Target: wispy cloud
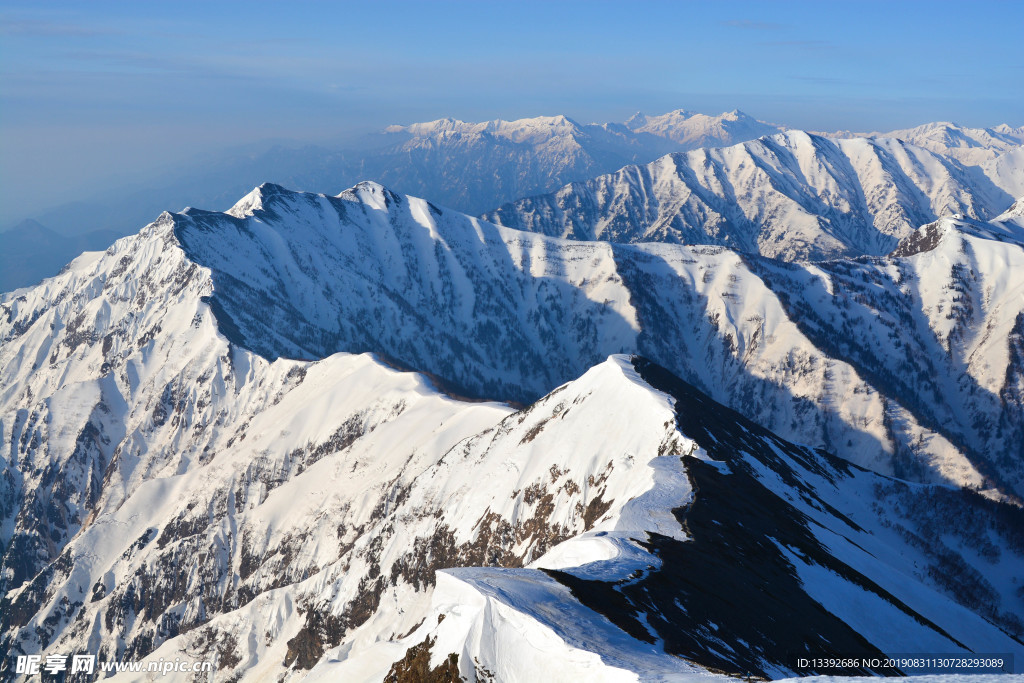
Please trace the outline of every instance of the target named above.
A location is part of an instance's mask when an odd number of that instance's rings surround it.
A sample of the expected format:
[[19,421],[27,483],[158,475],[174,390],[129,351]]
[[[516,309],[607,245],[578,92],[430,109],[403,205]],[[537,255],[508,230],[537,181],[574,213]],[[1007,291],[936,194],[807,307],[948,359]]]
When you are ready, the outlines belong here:
[[837,46],[829,41],[819,40],[786,40],[782,41],[765,41],[758,44],[768,47],[776,47],[795,48],[809,50],[824,50],[833,49]]
[[842,86],[862,85],[864,83],[846,78],[834,77],[810,76],[791,76],[792,79],[817,85]]
[[0,17],[0,35],[13,35],[31,37],[50,37],[61,36],[66,37],[70,36],[81,37],[104,36],[116,34],[120,32],[108,28],[65,23],[59,23],[36,20],[18,20],[7,17]]
[[720,25],[736,28],[759,31],[774,31],[786,28],[786,25],[773,22],[764,22],[745,20],[730,20],[721,22]]

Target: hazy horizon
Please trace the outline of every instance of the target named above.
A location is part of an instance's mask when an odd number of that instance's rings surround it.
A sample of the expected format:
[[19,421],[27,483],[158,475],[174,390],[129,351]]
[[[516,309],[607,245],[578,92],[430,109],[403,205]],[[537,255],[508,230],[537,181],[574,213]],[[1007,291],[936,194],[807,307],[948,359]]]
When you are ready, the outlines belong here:
[[0,1],[0,188],[0,228],[52,206],[110,188],[159,177],[161,171],[231,147],[268,145],[267,140],[330,144],[356,132],[447,117],[473,121],[564,114],[582,123],[622,121],[638,110],[654,114],[680,108],[713,114],[738,108],[759,119],[812,130],[891,130],[944,119],[975,127],[1024,124],[1024,58],[1016,48],[1015,31],[1024,17],[1021,7],[1006,3],[845,3],[648,3],[640,6],[606,2],[438,3],[390,2],[368,4],[177,3],[173,5],[121,2],[38,4]]

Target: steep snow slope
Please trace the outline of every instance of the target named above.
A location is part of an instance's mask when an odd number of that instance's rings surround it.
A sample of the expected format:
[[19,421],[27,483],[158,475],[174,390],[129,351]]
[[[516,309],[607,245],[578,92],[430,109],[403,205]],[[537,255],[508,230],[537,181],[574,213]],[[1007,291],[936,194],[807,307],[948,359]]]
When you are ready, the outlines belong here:
[[[614,358],[520,413],[484,406],[493,422],[478,433],[457,404],[424,391],[415,378],[383,369],[369,359],[342,356],[307,365],[303,388],[323,372],[334,392],[298,388],[250,426],[260,444],[223,446],[214,460],[172,476],[156,474],[71,542],[46,578],[15,592],[11,613],[39,610],[17,634],[26,651],[100,650],[104,659],[214,659],[222,675],[244,680],[301,677],[311,666],[310,680],[379,680],[418,649],[433,650],[432,667],[450,659],[468,680],[527,681],[542,673],[550,680],[693,680],[701,664],[733,672],[794,673],[791,653],[860,652],[878,654],[913,649],[1019,652],[1020,606],[1013,579],[1022,546],[1016,509],[939,488],[915,488],[854,469],[824,455],[787,445],[645,362]],[[287,466],[291,431],[312,421],[295,410],[338,414],[376,394],[398,391],[420,399],[397,416],[394,411],[353,441],[302,450],[325,453],[307,468]],[[718,598],[764,581],[770,586],[757,611],[731,612]],[[247,479],[253,452],[279,463],[272,487]],[[962,534],[939,538],[945,526],[928,513],[936,506],[963,519]],[[438,568],[465,566],[517,567],[534,558],[529,569],[472,569],[435,577]],[[845,595],[871,603],[870,619],[846,606]],[[618,586],[627,602],[609,604],[603,593]],[[89,602],[81,605],[81,586],[93,585]],[[900,623],[900,639],[892,639],[892,621]],[[819,636],[804,640],[797,624]],[[411,420],[435,431],[409,430]],[[980,539],[971,525],[990,529]]]
[[993,159],[984,162],[980,165],[978,170],[993,181],[996,185],[1015,197],[1024,196],[1024,145],[1001,154]]
[[[402,366],[432,373],[458,394],[529,402],[613,353],[639,351],[785,437],[829,448],[849,459],[882,472],[979,486],[995,484],[1016,491],[1020,465],[1016,456],[992,469],[994,434],[931,418],[943,414],[963,416],[958,404],[945,408],[944,378],[965,375],[958,359],[937,357],[925,343],[926,378],[916,385],[939,403],[938,408],[920,408],[918,395],[895,392],[866,373],[877,371],[866,355],[837,352],[788,303],[804,300],[804,283],[765,276],[756,261],[719,248],[572,242],[504,229],[365,183],[334,198],[293,192],[264,185],[238,204],[229,215],[195,211],[166,217],[190,258],[210,269],[215,288],[209,303],[231,340],[266,357],[320,358],[338,351],[372,351]],[[993,252],[978,262],[985,278],[1005,283],[1006,303],[997,309],[975,307],[979,314],[964,320],[965,334],[981,336],[988,327],[1011,328],[1022,306],[1013,300],[1021,279],[1000,265],[1019,258],[1020,246],[986,239],[977,248]],[[993,388],[1018,370],[1012,339],[991,335],[989,343],[1003,348],[970,369],[970,382]],[[865,280],[858,291],[830,290],[837,321],[850,330],[873,329],[859,316],[887,319],[895,313],[870,309],[849,317],[845,298],[870,296],[876,284]],[[991,406],[990,418],[1015,424],[1023,408],[1018,401]],[[922,300],[914,300],[915,315],[927,320],[948,315]]]
[[780,294],[780,300],[792,320],[825,354],[852,364],[879,392],[899,399],[923,424],[941,431],[957,445],[977,444],[975,464],[988,475],[1003,479],[1006,488],[1024,491],[1024,415],[1019,408],[1006,411],[1005,407],[1024,405],[1024,349],[1020,344],[1024,329],[1024,282],[1017,275],[1024,266],[1024,229],[1013,221],[985,224],[967,220],[944,219],[913,232],[887,259],[825,262],[810,266],[795,266],[765,259],[750,259],[750,266]]
[[[207,299],[214,286],[208,270],[188,260],[174,234],[172,221],[163,219],[104,253],[84,256],[62,275],[5,304],[3,403],[0,428],[5,440],[3,653],[89,650],[108,660],[137,659],[176,634],[191,634],[180,643],[197,659],[215,658],[220,669],[254,670],[254,680],[283,667],[309,668],[325,645],[366,621],[389,636],[415,626],[417,595],[434,584],[433,565],[523,563],[567,536],[592,527],[650,485],[651,471],[642,466],[611,469],[631,452],[652,452],[666,439],[665,415],[638,406],[633,426],[615,433],[594,429],[619,408],[608,394],[585,404],[586,394],[550,407],[556,415],[515,415],[504,405],[456,402],[434,392],[419,377],[386,369],[368,357],[337,355],[314,362],[264,360],[220,335]],[[544,423],[572,408],[577,416],[570,424],[589,433],[561,437]],[[603,390],[620,398],[628,388],[613,382]],[[485,457],[494,471],[473,470],[470,464]],[[557,481],[565,486],[553,495],[539,488]],[[494,482],[474,498],[474,486],[489,478]],[[240,608],[244,618],[214,619]],[[469,477],[452,475],[452,463]]]
[[729,147],[670,155],[644,166],[627,166],[614,173],[564,187],[555,193],[518,200],[484,215],[486,219],[508,227],[575,239],[626,242],[654,241],[689,244],[717,244],[785,260],[799,260],[886,253],[917,227],[940,216],[953,213],[988,219],[1009,207],[1013,198],[984,175],[938,155],[893,139],[864,139],[832,140],[796,130]]
[[[795,658],[816,653],[973,652],[1021,652],[1023,602],[1015,579],[1024,551],[1021,509],[954,489],[914,486],[867,472],[826,454],[786,443],[644,359],[633,358],[624,375],[671,404],[681,441],[682,469],[675,455],[657,457],[649,463],[658,473],[653,487],[623,508],[614,532],[593,531],[567,540],[525,569],[461,569],[442,572],[424,625],[401,641],[476,661],[483,655],[497,665],[496,680],[516,680],[522,661],[589,640],[607,664],[635,670],[629,663],[642,657],[640,680],[687,680],[677,672],[665,672],[661,651],[720,670],[775,676],[795,672]],[[392,646],[389,642],[350,660],[324,661],[313,673],[327,680],[361,670]],[[563,660],[554,657],[533,670],[556,673],[551,680],[578,680],[586,665],[562,671]],[[551,579],[570,589],[572,596],[622,629],[616,634],[561,592]],[[501,652],[510,631],[535,644]],[[623,634],[650,644],[648,652]]]
[[[723,653],[708,628],[745,629],[725,611],[706,622],[681,616],[674,601],[703,610],[695,592],[657,601],[664,613],[569,597],[581,581],[654,587],[665,576],[677,587],[679,543],[704,554],[699,494],[726,449],[746,464],[742,495],[706,498],[727,522],[735,504],[758,499],[760,512],[791,520],[766,570],[800,592],[766,605],[765,624],[792,616],[795,594],[805,614],[873,651],[887,648],[885,623],[908,614],[911,642],[977,649],[976,640],[1013,649],[1021,612],[1015,585],[1020,524],[1012,507],[942,488],[902,485],[780,441],[640,362],[597,355],[625,344],[671,349],[677,365],[698,367],[699,378],[794,429],[858,440],[849,454],[886,468],[885,431],[942,459],[927,475],[972,482],[971,464],[901,408],[882,401],[851,367],[821,355],[787,318],[780,302],[735,254],[720,249],[573,243],[503,230],[367,183],[332,199],[264,185],[226,214],[169,214],[102,254],[85,254],[60,276],[0,301],[0,433],[4,440],[2,653],[89,651],[106,660],[169,657],[215,660],[222,675],[262,681],[349,666],[379,681],[387,665],[432,649],[435,667],[454,652],[462,675],[499,671],[505,680],[536,678],[535,662],[550,663],[566,677],[645,678],[653,665],[664,679],[693,676],[700,669],[661,650],[728,671],[791,672],[780,643],[760,628],[759,655]],[[422,377],[389,369],[372,357],[329,352],[358,338],[463,386],[512,392],[516,375],[539,396],[576,367],[598,366],[521,411],[493,403],[462,403],[437,392]],[[885,621],[867,621],[828,596],[851,595],[852,584],[868,591]],[[937,501],[961,518],[966,537],[945,538],[930,514]],[[477,566],[521,569],[456,572],[432,598],[437,569]],[[856,503],[842,500],[846,471],[858,476]],[[759,572],[750,566],[730,584],[737,591]],[[780,390],[782,377],[805,394],[798,400]],[[829,531],[808,531],[793,507]],[[675,510],[683,506],[692,516],[684,529]],[[551,611],[544,597],[557,597],[565,611]],[[659,324],[655,305],[675,306]],[[833,510],[852,518],[862,531],[855,533]],[[900,423],[885,428],[885,415],[902,415]]]

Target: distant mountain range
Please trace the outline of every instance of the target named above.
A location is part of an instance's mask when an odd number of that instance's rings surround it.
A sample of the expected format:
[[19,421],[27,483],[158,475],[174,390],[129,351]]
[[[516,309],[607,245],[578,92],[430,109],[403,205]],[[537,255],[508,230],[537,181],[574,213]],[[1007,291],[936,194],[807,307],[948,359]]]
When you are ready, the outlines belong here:
[[554,193],[519,199],[483,216],[488,220],[511,227],[572,239],[691,244],[718,244],[783,260],[817,260],[844,256],[885,255],[919,226],[940,217],[958,215],[985,220],[1004,212],[1015,199],[1009,192],[1018,188],[998,174],[986,175],[984,168],[966,167],[957,161],[893,138],[832,139],[791,130],[728,147],[668,155],[646,165],[631,165],[585,182],[568,184]]
[[[314,146],[277,146],[265,152],[251,152],[210,159],[151,180],[149,189],[119,190],[46,210],[33,218],[57,234],[74,236],[95,232],[85,242],[71,240],[63,244],[14,234],[25,230],[11,225],[0,240],[19,244],[21,266],[4,268],[3,288],[29,285],[59,269],[57,254],[72,256],[80,244],[99,249],[110,234],[129,234],[164,210],[196,206],[224,210],[251,188],[264,182],[330,194],[364,180],[378,181],[399,192],[420,196],[461,211],[495,217],[497,207],[526,197],[557,192],[565,185],[613,174],[630,175],[629,165],[644,166],[666,154],[734,146],[785,131],[783,126],[760,121],[738,110],[713,116],[679,110],[655,116],[638,113],[624,123],[580,124],[564,116],[470,123],[449,119],[389,128],[358,148],[338,149]],[[975,207],[965,215],[983,218],[1005,209],[1013,198],[1024,195],[1024,148],[1020,147],[1021,130],[1004,125],[989,129],[973,129],[942,123],[886,134],[945,157],[946,162],[926,154],[927,168],[903,168],[914,159],[878,159],[876,175],[851,160],[856,169],[819,169],[819,174],[835,174],[836,192],[855,196],[792,196],[803,185],[828,193],[830,188],[801,177],[789,178],[794,187],[760,188],[752,177],[750,191],[786,194],[795,205],[786,211],[809,234],[789,249],[771,245],[772,235],[759,236],[712,196],[692,200],[695,214],[678,218],[654,196],[641,210],[632,199],[621,208],[639,220],[630,238],[682,240],[693,238],[692,222],[713,242],[729,238],[736,247],[796,257],[883,250],[908,229],[941,216],[941,210],[964,202]],[[883,186],[881,195],[898,194],[893,216],[879,215],[890,196],[870,196],[841,176],[844,172]],[[738,182],[726,154],[709,153],[708,163],[716,164],[730,186]],[[895,167],[906,182],[897,188],[884,187],[885,174]],[[606,206],[598,211],[610,222],[620,210]],[[874,226],[865,230],[846,224],[866,220]],[[750,199],[740,195],[732,205],[750,207]],[[898,145],[906,154],[922,156],[907,145]],[[709,193],[717,192],[714,179],[707,179]],[[830,164],[811,151],[813,163]],[[810,225],[819,210],[821,225]],[[711,226],[702,227],[705,213]]]
[[873,133],[871,137],[889,137],[898,138],[914,145],[957,160],[966,165],[978,166],[995,159],[999,156],[1024,145],[1024,127],[1013,127],[1003,124],[990,128],[973,128],[965,127],[949,122],[935,122],[907,129],[897,130],[886,133]]
[[[82,255],[54,279],[0,298],[0,583],[0,656],[92,652],[105,661],[213,661],[220,680],[531,681],[624,680],[658,681],[878,671],[880,667],[796,667],[795,655],[1009,652],[1024,666],[1024,520],[1019,503],[1024,490],[1024,201],[987,221],[950,216],[907,233],[889,254],[812,263],[782,261],[720,246],[568,240],[505,228],[366,181],[334,197],[262,184],[227,210],[168,213],[105,251]],[[836,150],[933,159],[894,141],[837,143],[790,132],[760,143],[818,146],[837,164]]]
[[[150,189],[112,189],[108,194],[52,207],[29,221],[0,231],[0,246],[18,254],[16,263],[0,263],[0,292],[27,285],[51,275],[83,249],[104,249],[112,240],[108,237],[129,234],[164,210],[198,206],[224,209],[254,186],[267,181],[329,194],[363,180],[373,180],[475,214],[520,197],[548,191],[569,182],[607,173],[630,163],[649,161],[669,152],[709,145],[730,144],[778,129],[737,111],[712,117],[681,110],[657,117],[634,116],[627,124],[579,124],[564,116],[470,123],[447,119],[404,126],[392,126],[357,148],[339,149],[315,146],[276,146],[264,152],[237,154],[202,161],[150,181]],[[40,224],[53,231],[44,240],[40,236]]]
[[470,123],[449,119],[386,128],[381,134],[347,148],[278,145],[264,152],[250,152],[209,159],[153,179],[149,190],[124,191],[113,188],[110,195],[55,207],[33,218],[65,234],[104,228],[127,233],[162,210],[192,206],[227,208],[239,196],[263,181],[329,193],[366,179],[385,183],[403,192],[415,192],[468,213],[478,213],[526,195],[552,190],[566,183],[609,172],[629,163],[650,161],[666,153],[711,145],[728,145],[782,129],[737,112],[708,116],[679,110],[656,118],[637,114],[625,124],[580,124],[564,116]]

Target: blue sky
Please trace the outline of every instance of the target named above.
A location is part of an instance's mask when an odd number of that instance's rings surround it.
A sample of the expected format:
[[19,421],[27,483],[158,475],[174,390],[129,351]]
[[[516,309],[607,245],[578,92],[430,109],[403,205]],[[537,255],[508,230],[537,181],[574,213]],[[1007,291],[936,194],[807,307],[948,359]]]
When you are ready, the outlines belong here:
[[679,107],[712,113],[739,108],[759,118],[809,129],[882,130],[950,119],[967,125],[1024,124],[1024,58],[1019,33],[1024,21],[1023,2],[600,2],[187,2],[172,2],[0,2],[0,223],[58,199],[73,199],[112,184],[144,176],[206,151],[277,138],[323,142],[341,139],[350,131],[449,116],[470,120],[563,113],[582,121],[621,121],[637,110],[655,114]]

